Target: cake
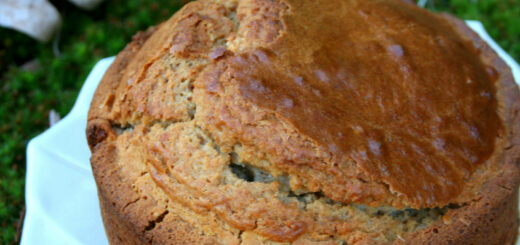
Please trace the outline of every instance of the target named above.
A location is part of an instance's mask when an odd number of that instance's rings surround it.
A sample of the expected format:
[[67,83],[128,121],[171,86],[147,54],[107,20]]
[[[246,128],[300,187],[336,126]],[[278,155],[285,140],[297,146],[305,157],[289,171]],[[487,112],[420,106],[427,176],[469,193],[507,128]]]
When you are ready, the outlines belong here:
[[200,0],[187,4],[167,21],[135,36],[106,72],[94,95],[89,112],[86,134],[92,154],[91,160],[107,237],[112,244],[515,244],[518,226],[518,213],[520,98],[510,70],[494,51],[461,21],[447,14],[431,13],[414,5],[410,0]]

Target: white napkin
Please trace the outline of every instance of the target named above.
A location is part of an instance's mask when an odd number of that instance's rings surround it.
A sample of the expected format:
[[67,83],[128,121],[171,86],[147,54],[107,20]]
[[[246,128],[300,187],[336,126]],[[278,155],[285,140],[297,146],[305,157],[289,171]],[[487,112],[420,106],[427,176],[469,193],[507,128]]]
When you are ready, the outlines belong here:
[[27,148],[26,205],[26,215],[22,235],[21,244],[55,245],[64,244],[70,245],[89,244],[108,244],[101,218],[96,187],[89,162],[90,154],[85,135],[87,114],[91,99],[101,78],[115,58],[111,57],[99,61],[92,70],[83,86],[71,112],[54,126],[30,141]]
[[[50,244],[54,245],[63,244],[71,245],[78,244],[108,244],[102,223],[95,185],[89,162],[90,152],[85,137],[86,122],[89,105],[94,92],[104,73],[115,58],[111,57],[99,61],[89,75],[71,112],[62,120],[54,126],[30,141],[27,150],[26,205],[27,211],[21,241],[22,245],[36,244],[41,245]],[[468,25],[480,35],[511,67],[517,83],[520,81],[520,69],[517,63],[493,41],[485,31],[481,23],[477,21],[467,21]]]

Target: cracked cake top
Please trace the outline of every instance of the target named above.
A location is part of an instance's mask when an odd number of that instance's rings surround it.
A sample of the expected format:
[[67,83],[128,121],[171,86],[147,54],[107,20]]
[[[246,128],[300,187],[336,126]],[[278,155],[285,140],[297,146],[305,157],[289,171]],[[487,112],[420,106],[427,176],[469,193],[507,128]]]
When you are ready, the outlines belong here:
[[[120,55],[103,80],[94,97],[88,119],[89,143],[94,152],[100,142],[110,140],[119,170],[131,177],[136,198],[143,198],[144,181],[153,186],[160,197],[180,203],[196,214],[211,213],[233,228],[248,230],[274,241],[293,241],[303,234],[311,233],[315,236],[341,236],[361,231],[370,232],[387,231],[373,236],[382,241],[391,241],[404,231],[414,231],[431,223],[445,213],[449,204],[457,207],[471,202],[484,183],[501,172],[496,163],[501,156],[492,154],[508,145],[505,125],[512,102],[498,100],[497,86],[503,86],[499,72],[490,62],[478,58],[483,47],[463,36],[448,17],[431,13],[403,1],[391,1],[209,0],[190,3],[168,21],[138,37]],[[402,208],[424,213],[421,219],[404,224],[393,215]],[[352,218],[364,220],[378,211],[385,228],[373,227],[364,221],[352,222]],[[162,221],[169,211],[150,214]]]

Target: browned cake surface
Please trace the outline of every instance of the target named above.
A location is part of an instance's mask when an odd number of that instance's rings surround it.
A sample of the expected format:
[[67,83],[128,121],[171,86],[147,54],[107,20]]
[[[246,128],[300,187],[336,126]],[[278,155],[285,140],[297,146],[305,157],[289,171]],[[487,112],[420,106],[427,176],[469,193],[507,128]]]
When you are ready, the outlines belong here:
[[402,1],[230,0],[209,0],[190,3],[166,22],[136,37],[116,59],[96,91],[88,117],[87,136],[93,153],[92,164],[98,187],[105,224],[111,243],[202,244],[320,243],[327,244],[405,243],[460,244],[507,244],[515,241],[517,226],[519,94],[508,68],[493,51],[461,22],[449,16],[436,15]]

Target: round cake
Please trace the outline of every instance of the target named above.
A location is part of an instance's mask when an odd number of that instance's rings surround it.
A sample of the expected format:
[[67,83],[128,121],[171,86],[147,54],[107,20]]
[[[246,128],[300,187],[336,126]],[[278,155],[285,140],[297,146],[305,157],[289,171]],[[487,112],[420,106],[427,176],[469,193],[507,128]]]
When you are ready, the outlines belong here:
[[117,57],[99,84],[90,108],[86,133],[92,153],[91,162],[96,182],[105,229],[111,244],[486,244],[515,244],[518,226],[518,196],[520,152],[520,95],[509,68],[494,51],[462,22],[447,14],[434,14],[402,0],[201,0],[189,3],[167,21],[135,36],[132,41]]

